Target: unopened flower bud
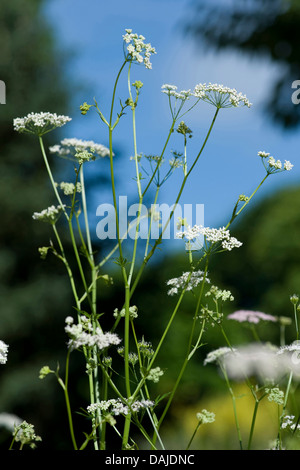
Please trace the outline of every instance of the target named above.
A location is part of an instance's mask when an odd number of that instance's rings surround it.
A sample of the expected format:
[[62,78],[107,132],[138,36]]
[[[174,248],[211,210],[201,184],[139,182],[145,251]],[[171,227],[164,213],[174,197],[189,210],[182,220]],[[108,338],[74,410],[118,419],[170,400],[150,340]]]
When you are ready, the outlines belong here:
[[290,300],[293,305],[297,305],[297,304],[299,300],[299,296],[295,294],[293,294],[290,298]]

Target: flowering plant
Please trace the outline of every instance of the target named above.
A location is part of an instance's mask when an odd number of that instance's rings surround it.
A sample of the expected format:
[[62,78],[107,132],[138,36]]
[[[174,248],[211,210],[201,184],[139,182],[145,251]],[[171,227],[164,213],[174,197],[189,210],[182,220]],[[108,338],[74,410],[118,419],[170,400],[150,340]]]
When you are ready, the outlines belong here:
[[[132,303],[133,294],[138,287],[145,268],[161,243],[164,234],[174,214],[190,175],[198,163],[221,109],[252,106],[247,97],[233,89],[217,84],[197,84],[193,90],[178,90],[175,85],[163,84],[162,91],[167,97],[170,109],[171,123],[161,153],[155,156],[145,156],[137,150],[136,112],[143,84],[138,80],[131,82],[132,65],[136,63],[152,69],[151,56],[157,52],[143,37],[127,29],[124,35],[124,59],[114,84],[111,106],[107,116],[95,100],[93,104],[84,103],[80,106],[81,114],[86,115],[93,108],[107,129],[109,146],[75,138],[63,140],[49,149],[50,155],[70,159],[74,165],[75,181],[56,183],[42,138],[45,134],[68,123],[71,118],[49,113],[30,114],[14,120],[15,131],[31,133],[37,137],[57,204],[33,214],[33,220],[49,223],[54,235],[54,241],[49,246],[38,248],[43,259],[52,252],[65,266],[74,300],[76,316],[68,314],[65,319],[65,332],[68,338],[65,377],[61,377],[59,368],[55,371],[46,365],[40,369],[40,379],[53,373],[64,392],[73,450],[82,450],[92,445],[94,450],[105,450],[107,446],[107,426],[111,426],[119,440],[121,449],[137,449],[136,430],[151,449],[165,449],[161,430],[188,363],[201,346],[207,328],[216,325],[221,329],[227,344],[219,350],[208,355],[205,365],[215,361],[221,364],[227,381],[230,368],[221,359],[233,355],[235,359],[240,357],[230,343],[223,327],[223,303],[234,300],[231,293],[210,284],[209,267],[211,258],[214,254],[238,248],[243,244],[229,233],[232,223],[247,206],[260,187],[270,175],[280,171],[290,171],[293,165],[287,161],[283,164],[265,152],[258,152],[266,170],[264,177],[250,196],[239,196],[227,225],[219,228],[204,227],[200,225],[190,226],[183,220],[179,221],[177,237],[184,241],[190,269],[174,278],[166,281],[168,288],[167,295],[175,296],[176,302],[159,342],[155,345],[143,335],[139,340],[135,327],[139,307]],[[88,163],[102,158],[110,159],[110,178],[115,216],[117,241],[115,247],[102,259],[98,259],[94,251],[88,218],[84,167]],[[134,230],[133,245],[129,261],[125,256],[125,238],[120,226],[117,198],[113,137],[126,108],[131,109],[136,189],[138,197],[138,214]],[[192,292],[195,300],[186,353],[176,381],[163,397],[155,396],[155,386],[166,372],[159,366],[159,355],[187,292]],[[155,188],[154,205],[158,199],[162,185],[178,167],[182,172],[182,181],[178,188],[175,205],[156,240],[150,241],[150,229],[144,248],[143,258],[139,263],[139,229],[143,217],[142,206],[152,187]],[[89,419],[89,428],[80,433],[74,426],[72,401],[69,390],[69,365],[75,350],[79,351],[85,359],[88,393],[87,402],[83,407],[85,416]],[[104,267],[111,260],[118,265],[123,279],[124,293],[122,310],[115,308],[113,315],[100,313],[101,297],[98,280],[109,277]],[[200,149],[193,157],[188,156],[188,138],[192,138],[192,131],[181,118],[203,102],[211,104],[216,110]],[[175,130],[183,137],[183,152],[174,152],[164,177],[162,171],[169,143]],[[80,279],[79,286],[75,281],[73,267],[66,255],[60,234],[67,226]],[[117,85],[127,66],[128,97],[115,114]],[[185,445],[189,448],[200,425],[214,421],[215,414],[204,409],[196,415],[198,422],[190,440]],[[233,315],[231,319],[256,323],[265,317],[256,313],[252,315],[248,314]],[[269,386],[263,390],[269,398],[282,403],[282,396]],[[121,361],[124,381],[120,386],[114,361]],[[7,344],[0,342],[0,361],[5,364],[7,358]],[[156,222],[155,212],[149,210],[150,226]],[[289,426],[288,416],[282,416],[281,425]],[[14,442],[19,440],[20,424],[14,435]],[[108,332],[104,327],[103,316],[111,327]],[[83,264],[81,254],[87,259],[87,267]],[[63,202],[65,196],[69,196],[68,205]],[[145,164],[150,164],[150,170],[145,170]],[[251,428],[251,437],[254,429],[254,422]]]

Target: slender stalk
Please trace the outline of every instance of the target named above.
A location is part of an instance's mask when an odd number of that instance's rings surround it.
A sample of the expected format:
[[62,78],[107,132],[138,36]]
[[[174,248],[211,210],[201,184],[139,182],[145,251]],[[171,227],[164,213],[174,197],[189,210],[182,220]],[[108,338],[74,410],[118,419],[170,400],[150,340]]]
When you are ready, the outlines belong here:
[[40,135],[39,137],[39,141],[44,161],[48,174],[53,189],[58,202],[62,209],[67,220],[69,220],[69,217],[65,209],[59,194],[52,174],[45,150],[42,137]]
[[128,413],[125,417],[125,422],[123,431],[122,442],[122,448],[123,450],[127,450],[128,448],[128,443],[130,430],[131,420],[131,413]]
[[[145,250],[144,255],[144,260],[147,256],[149,245],[151,234],[152,225],[153,219],[153,215],[151,211],[150,223],[149,226],[147,239],[146,242]],[[160,188],[158,185],[156,191],[155,195],[154,200],[152,207],[155,207],[157,200]]]
[[[81,165],[79,170],[80,174],[81,194],[83,210],[85,225],[87,244],[89,262],[91,267],[92,287],[92,320],[93,330],[95,333],[96,327],[100,326],[97,320],[97,273],[95,265],[92,245],[89,226],[85,187],[83,165]],[[93,346],[93,360],[95,365],[93,369],[93,383],[94,399],[94,403],[100,403],[99,378],[99,374],[97,352],[97,346]],[[103,446],[102,433],[102,426],[100,410],[97,410],[97,417],[100,424],[99,429],[101,442],[101,446]],[[94,440],[94,445],[98,450],[98,444],[96,440]],[[90,376],[90,384],[92,380]],[[87,292],[87,285],[86,290]]]
[[140,175],[138,165],[137,141],[136,128],[136,108],[138,96],[138,90],[137,93],[137,97],[134,103],[131,90],[130,78],[131,66],[131,61],[128,68],[128,88],[130,99],[132,104],[131,108],[132,112],[132,123],[133,135],[134,155],[136,171],[136,179],[138,191],[139,198],[141,201],[142,197],[142,192],[140,180]]
[[[79,299],[78,296],[74,280],[74,277],[72,271],[66,258],[62,242],[61,240],[55,224],[52,224],[53,229],[62,255],[61,258],[64,263],[66,267],[71,285],[72,290],[78,311],[79,313],[81,308],[81,303],[83,299]],[[95,403],[95,399],[94,384],[91,375],[89,375],[89,383],[90,397],[91,403]],[[86,359],[87,361],[88,359],[87,353],[84,347],[84,352]],[[80,322],[80,316],[78,312],[78,318]],[[88,295],[88,293],[86,290],[86,295]]]
[[221,368],[227,385],[229,392],[231,396],[233,407],[235,420],[236,428],[238,436],[239,443],[240,447],[240,450],[243,450],[242,438],[238,418],[236,406],[236,399],[233,391],[228,378],[225,368],[224,368],[221,363]]
[[287,402],[289,397],[290,390],[292,383],[293,376],[293,372],[291,371],[289,375],[288,382],[285,394],[282,412],[279,421],[279,426],[277,440],[279,448],[283,447],[282,446],[282,441],[281,432],[283,420],[285,415],[285,411],[287,406]]
[[235,219],[245,208],[249,203],[254,196],[266,180],[270,174],[271,173],[267,173],[265,177],[262,180],[257,187],[242,206],[239,210],[238,212],[234,212],[230,220],[225,228],[227,229],[232,223]]
[[260,402],[261,401],[256,398],[255,401],[254,411],[253,413],[251,425],[247,449],[250,450],[251,447],[254,430],[256,419],[258,408]]
[[159,168],[160,163],[163,157],[170,139],[172,134],[174,130],[174,128],[176,121],[176,117],[172,122],[167,138],[161,153],[160,155],[159,162],[158,162],[154,171],[147,185],[142,194],[143,198],[144,197],[152,183]]
[[61,206],[68,223],[72,244],[76,259],[82,280],[84,287],[86,292],[88,292],[86,281],[78,251],[74,234],[72,223],[72,219],[67,213],[57,190],[56,184],[55,184],[50,166],[47,157],[44,147],[43,140],[41,136],[39,136],[39,140],[42,153],[47,171],[53,188],[55,194],[60,206]]
[[188,444],[186,448],[186,450],[190,450],[189,449],[199,428],[202,423],[200,422],[199,421],[194,431]]
[[[128,281],[122,249],[122,240],[120,236],[117,202],[116,197],[116,193],[114,173],[113,156],[113,150],[112,139],[113,131],[119,119],[119,116],[113,125],[112,121],[116,90],[119,79],[122,71],[128,60],[125,60],[118,74],[114,85],[109,122],[109,142],[110,164],[111,182],[116,224],[117,237],[120,259],[120,265],[124,283],[125,293],[125,314],[124,337],[124,363],[125,383],[126,393],[128,398],[131,396],[130,385],[129,353],[129,326],[130,320],[129,316],[130,294]],[[127,449],[131,419],[131,414],[128,414],[125,419],[122,447]]]
[[130,268],[128,276],[128,285],[130,286],[133,275],[136,259],[137,253],[138,237],[140,225],[141,217],[142,197],[140,197],[139,200],[138,214],[137,217],[134,241],[133,251]]
[[298,318],[297,305],[295,304],[293,304],[294,310],[295,325],[296,331],[296,339],[298,342],[299,338],[299,333]]
[[131,395],[130,383],[130,379],[129,372],[130,374],[129,363],[129,328],[130,324],[129,309],[129,286],[126,286],[125,291],[125,320],[124,341],[124,348],[125,370],[125,382],[127,395],[128,399]]
[[[174,386],[170,394],[168,401],[160,418],[158,425],[158,429],[159,429],[173,400],[175,394],[179,384],[187,366],[189,361],[196,350],[196,348],[192,346],[194,335],[196,323],[198,319],[198,313],[200,308],[204,287],[205,279],[207,274],[208,266],[208,259],[207,259],[200,290],[195,311],[194,316],[192,327],[189,338],[188,346],[186,356]],[[202,326],[197,342],[198,345],[201,340],[204,330],[205,321],[203,321]]]
[[58,382],[59,382],[64,391],[66,405],[68,418],[70,433],[72,442],[74,449],[75,450],[79,450],[78,449],[75,437],[74,430],[72,415],[69,397],[68,390],[69,365],[70,354],[70,350],[68,350],[66,361],[65,382],[64,382],[59,378],[58,377]]
[[75,301],[77,309],[80,309],[81,305],[78,296],[75,283],[73,274],[65,255],[64,249],[58,232],[55,224],[51,224],[58,243],[62,256],[61,258],[67,270],[69,279],[70,281],[71,287]]
[[[154,244],[148,255],[144,258],[131,289],[131,294],[132,296],[138,284],[143,271],[148,262],[153,255],[157,247],[161,242],[163,235],[169,224],[173,216],[178,203],[180,199],[188,178],[191,172],[202,154],[209,137],[211,133],[217,117],[219,110],[218,108],[215,113],[204,141],[202,146],[195,159],[191,167],[184,177],[177,197],[175,203],[166,223],[160,234],[160,235]],[[173,129],[172,129],[169,134],[169,138]],[[175,123],[173,120],[173,128]]]
[[[106,422],[105,420],[102,424],[101,430],[100,443],[100,450],[105,450],[106,448]],[[103,378],[102,381],[103,386],[102,395],[102,400],[104,400],[104,401],[108,399],[108,382],[106,376],[102,373]]]

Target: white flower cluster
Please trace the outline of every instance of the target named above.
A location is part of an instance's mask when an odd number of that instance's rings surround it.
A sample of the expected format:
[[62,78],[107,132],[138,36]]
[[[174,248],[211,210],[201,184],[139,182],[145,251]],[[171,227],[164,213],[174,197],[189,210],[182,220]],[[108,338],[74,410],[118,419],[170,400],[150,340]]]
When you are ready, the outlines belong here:
[[72,317],[67,317],[65,321],[66,321],[65,331],[71,337],[68,343],[68,347],[72,349],[77,349],[83,346],[91,347],[96,346],[100,351],[107,348],[112,345],[118,345],[122,340],[114,333],[106,332],[108,333],[103,333],[101,329],[98,326],[93,332],[93,327],[87,318],[82,316],[81,319],[81,323],[77,324],[73,324],[74,321]]
[[24,420],[24,421],[15,427],[14,435],[15,437],[15,441],[17,442],[21,442],[22,445],[29,445],[33,450],[36,446],[35,442],[37,442],[42,441],[41,437],[37,435],[36,435],[34,427],[32,424],[30,424]]
[[285,415],[282,421],[281,428],[285,429],[286,428],[287,428],[294,432],[294,431],[298,430],[299,432],[300,428],[300,424],[296,424],[296,417],[293,415]]
[[162,85],[162,92],[166,94],[170,97],[184,101],[188,100],[191,97],[210,103],[218,108],[240,107],[244,105],[250,108],[251,104],[245,95],[236,91],[236,89],[232,89],[223,85],[210,83],[207,85],[206,83],[202,84],[200,83],[195,86],[193,92],[191,89],[185,90],[177,91],[177,86],[169,84]]
[[202,226],[195,225],[192,227],[189,225],[187,225],[185,230],[177,233],[176,236],[178,238],[184,238],[189,241],[193,241],[202,235]]
[[300,363],[300,341],[294,341],[293,343],[289,345],[281,346],[278,351],[279,356],[280,355],[286,353],[295,353],[299,354],[299,358],[298,362]]
[[258,154],[262,159],[262,161],[266,169],[267,173],[274,173],[282,171],[290,171],[293,167],[294,166],[290,161],[286,160],[285,160],[283,164],[282,161],[278,159],[277,160],[272,156],[268,153],[264,151],[259,151]]
[[7,362],[8,346],[4,341],[0,340],[0,364],[5,364]]
[[49,151],[58,155],[58,156],[82,163],[84,161],[94,160],[100,157],[106,157],[110,155],[109,149],[103,145],[95,142],[91,140],[83,140],[75,138],[66,138],[61,141],[60,145],[59,143],[49,148]]
[[130,405],[120,399],[111,399],[109,400],[101,401],[97,403],[92,404],[87,407],[87,412],[93,415],[98,411],[96,410],[105,411],[114,415],[126,415],[132,412],[137,412],[141,409],[145,408],[149,408],[153,406],[154,402],[150,400],[144,400],[132,402]]
[[[138,317],[138,310],[137,306],[134,305],[129,307],[129,315],[132,320]],[[126,313],[126,312],[125,308],[121,309],[121,311],[119,311],[116,307],[113,314],[115,318],[121,317],[125,317]]]
[[40,212],[35,212],[32,216],[33,219],[54,224],[58,219],[65,206],[65,205],[62,206],[60,205],[56,207],[53,205],[45,209]]
[[55,114],[57,113],[43,112],[39,113],[30,113],[26,116],[22,118],[15,118],[13,122],[14,126],[14,130],[21,132],[27,132],[39,135],[40,136],[56,128],[64,125],[72,119],[68,116],[60,115]]
[[221,347],[216,350],[209,352],[205,360],[204,361],[204,365],[207,365],[208,363],[217,362],[221,360],[222,361],[226,355],[232,353],[232,349],[228,347]]
[[278,348],[269,344],[249,344],[240,347],[231,352],[230,351],[221,359],[230,379],[238,380],[242,379],[246,376],[255,376],[264,382],[268,380],[272,383],[279,380],[289,372],[293,372],[294,379],[300,379],[300,357],[299,359],[300,348],[300,344],[294,344]]
[[207,411],[208,410],[204,409],[202,411],[196,414],[197,419],[202,423],[200,424],[206,424],[211,423],[215,421],[215,413]]
[[176,233],[177,238],[184,238],[189,241],[193,241],[199,237],[204,236],[206,242],[209,242],[213,244],[220,242],[224,250],[230,251],[234,248],[240,247],[243,244],[235,238],[230,236],[230,232],[224,227],[219,228],[219,229],[200,226],[196,225],[192,227],[188,226],[186,230]]
[[204,295],[207,296],[212,296],[215,300],[219,300],[220,299],[223,301],[228,301],[226,300],[233,301],[234,301],[234,298],[231,292],[232,291],[219,289],[217,286],[212,285],[208,292]]
[[168,84],[164,84],[161,88],[163,93],[164,93],[175,98],[175,99],[179,99],[183,101],[184,101],[190,98],[193,94],[189,88],[189,90],[185,90],[177,91],[177,86]]
[[[172,287],[168,290],[168,295],[172,296],[178,294],[179,290],[184,289],[190,291],[199,285],[203,280],[203,276],[204,272],[200,270],[190,272],[184,272],[181,276],[177,278],[173,278],[167,281],[167,285]],[[208,284],[210,282],[208,278],[205,278],[205,280]]]
[[236,89],[232,89],[221,84],[214,84],[210,83],[207,85],[206,83],[202,84],[200,83],[195,86],[194,91],[194,96],[215,106],[218,108],[224,108],[244,106],[251,107],[251,104],[245,95],[238,93]]
[[158,383],[160,379],[160,377],[164,374],[163,369],[162,371],[160,367],[156,367],[151,369],[150,370],[146,378],[148,378],[146,379],[155,383]]
[[149,43],[144,43],[145,37],[141,35],[137,35],[136,33],[132,33],[132,29],[126,29],[126,34],[122,36],[124,41],[127,45],[127,50],[133,61],[137,61],[139,63],[143,63],[147,69],[151,69],[152,65],[150,61],[151,54],[156,54],[155,48]]
[[278,403],[276,404],[280,405],[284,404],[284,392],[277,387],[274,387],[270,389],[266,388],[265,390],[268,395],[268,401]]
[[[73,183],[66,182],[62,182],[58,184],[56,184],[58,185],[65,195],[73,195],[75,190],[75,184]],[[81,184],[82,183],[78,182],[76,184],[76,192],[80,193],[82,190]]]

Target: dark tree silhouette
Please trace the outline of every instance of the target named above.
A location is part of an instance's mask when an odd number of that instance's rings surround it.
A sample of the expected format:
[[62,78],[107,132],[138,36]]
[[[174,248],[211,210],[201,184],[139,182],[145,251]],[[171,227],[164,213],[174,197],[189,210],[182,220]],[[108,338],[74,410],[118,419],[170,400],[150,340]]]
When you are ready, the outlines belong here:
[[284,128],[293,128],[300,124],[300,108],[291,101],[292,91],[292,83],[300,78],[300,58],[299,54],[300,46],[299,26],[300,22],[300,4],[298,0],[235,0],[229,1],[193,0],[193,18],[185,25],[185,31],[197,41],[197,45],[214,49],[218,51],[227,50],[238,51],[253,57],[260,57],[269,59],[278,66],[278,73],[270,87],[269,96],[265,103],[265,109],[269,117]]
[[[69,114],[69,93],[73,86],[64,82],[64,68],[66,57],[59,51],[50,28],[43,17],[42,7],[45,3],[41,0],[11,0],[0,4],[0,42],[1,46],[0,75],[6,86],[6,104],[0,105],[0,169],[1,181],[0,190],[1,212],[0,239],[0,338],[9,345],[8,363],[1,367],[0,386],[0,412],[14,413],[36,425],[37,433],[43,435],[43,446],[47,439],[53,442],[55,435],[50,422],[59,401],[54,402],[51,382],[44,386],[38,378],[39,367],[48,359],[56,341],[61,349],[65,347],[65,339],[57,335],[59,321],[63,322],[66,307],[70,300],[68,285],[64,278],[62,267],[50,259],[46,269],[37,249],[49,242],[49,226],[33,223],[32,217],[33,211],[39,211],[53,203],[47,174],[37,139],[13,131],[13,118],[26,116],[29,112],[51,111],[60,114]],[[52,138],[59,139],[60,133],[56,131]],[[46,138],[45,145],[56,143]],[[0,445],[3,432],[0,428]]]

